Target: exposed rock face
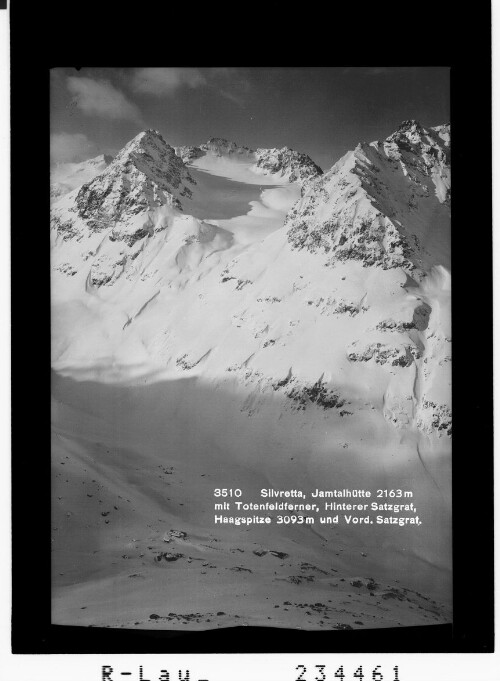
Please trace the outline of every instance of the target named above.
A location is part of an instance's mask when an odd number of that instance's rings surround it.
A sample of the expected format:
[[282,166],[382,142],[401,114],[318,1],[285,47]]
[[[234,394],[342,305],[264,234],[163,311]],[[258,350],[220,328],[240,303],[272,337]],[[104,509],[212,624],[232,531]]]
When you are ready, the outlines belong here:
[[385,364],[388,362],[394,366],[409,367],[415,359],[419,359],[421,355],[417,347],[413,345],[402,343],[396,346],[389,346],[379,342],[367,344],[358,348],[358,342],[355,340],[348,355],[349,361],[366,362],[372,360],[379,364]]
[[415,121],[406,121],[384,141],[358,145],[354,151],[347,154],[328,172],[313,183],[287,217],[288,237],[293,247],[327,255],[329,265],[349,260],[358,260],[366,267],[373,265],[385,269],[401,267],[409,272],[425,269],[432,254],[426,247],[429,232],[449,222],[450,186],[450,153],[449,126],[425,129]]
[[205,152],[210,151],[220,156],[224,154],[240,154],[238,155],[254,153],[247,146],[238,146],[235,142],[229,141],[223,138],[214,138],[209,139],[206,143],[201,145],[200,149]]
[[[75,238],[82,239],[92,234],[108,234],[111,241],[122,241],[130,247],[140,240],[152,235],[154,228],[149,213],[166,206],[182,210],[182,198],[191,196],[195,182],[182,161],[157,131],[148,130],[135,137],[111,160],[107,156],[105,166],[100,174],[65,196],[52,207],[51,224],[65,240]],[[104,278],[107,284],[112,278]]]
[[259,149],[255,152],[257,160],[256,167],[272,174],[277,174],[285,177],[291,182],[307,183],[323,174],[322,169],[311,160],[307,155],[285,147],[281,149]]
[[80,189],[76,197],[77,212],[80,217],[86,219],[93,219],[107,226],[110,221],[125,220],[130,216],[165,205],[173,205],[178,208],[182,207],[179,197],[192,195],[190,185],[194,185],[194,181],[173,148],[165,142],[160,133],[149,129],[135,138],[121,150],[115,159],[103,173]]
[[223,138],[212,137],[207,142],[197,146],[187,146],[175,147],[176,153],[186,164],[203,156],[207,153],[211,153],[217,157],[228,156],[247,156],[251,157],[254,153],[252,150],[245,146],[238,146],[236,143]]
[[182,160],[186,164],[187,164],[196,159],[203,156],[203,151],[199,147],[193,146],[182,146],[180,147],[175,147],[175,152]]
[[418,428],[429,434],[436,433],[440,436],[444,434],[451,438],[452,432],[452,414],[450,406],[443,403],[439,405],[430,400],[423,400],[419,412],[417,422]]

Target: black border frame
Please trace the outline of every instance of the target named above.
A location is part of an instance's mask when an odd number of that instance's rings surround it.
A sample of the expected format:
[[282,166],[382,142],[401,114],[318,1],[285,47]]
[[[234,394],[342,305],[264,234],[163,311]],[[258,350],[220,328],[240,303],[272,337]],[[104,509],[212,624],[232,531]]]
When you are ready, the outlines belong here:
[[[46,233],[49,209],[49,68],[55,66],[82,63],[116,65],[121,58],[119,35],[129,37],[139,61],[160,64],[173,54],[185,65],[186,45],[195,45],[199,35],[210,35],[210,63],[227,63],[227,51],[213,45],[213,17],[207,16],[198,35],[187,18],[170,17],[169,22],[185,26],[185,34],[174,40],[175,26],[165,35],[159,22],[151,22],[142,44],[134,28],[134,15],[147,19],[149,10],[136,8],[133,16],[117,9],[111,24],[106,24],[101,13],[81,5],[21,8],[16,2],[11,9],[12,216],[11,229],[12,295],[12,552],[12,651],[17,654],[91,653],[380,652],[493,652],[494,642],[493,581],[493,444],[491,180],[491,18],[488,3],[461,12],[456,6],[440,4],[439,15],[428,6],[414,8],[415,16],[403,17],[400,4],[391,11],[388,3],[383,5],[394,37],[383,46],[376,29],[383,16],[366,17],[366,54],[362,54],[363,27],[353,34],[345,23],[346,37],[315,28],[317,39],[308,44],[307,17],[303,26],[289,29],[275,23],[276,44],[271,40],[264,57],[274,62],[284,59],[286,50],[274,51],[286,35],[290,48],[305,44],[304,54],[314,58],[313,65],[335,63],[335,55],[357,55],[334,65],[359,66],[369,64],[451,66],[453,183],[452,227],[454,360],[453,377],[454,414],[453,491],[454,624],[364,631],[300,632],[293,630],[245,627],[203,632],[139,631],[59,626],[50,624],[50,313],[49,245]],[[471,356],[479,360],[481,371],[474,372],[469,363]],[[292,48],[287,52],[302,65],[302,55]],[[237,21],[233,27],[218,29],[218,35],[238,30]],[[232,51],[231,62],[241,64],[247,61]],[[175,47],[165,53],[163,38]],[[256,42],[263,52],[265,47],[256,35]],[[415,44],[413,55],[405,50]],[[57,23],[63,16],[68,24]]]

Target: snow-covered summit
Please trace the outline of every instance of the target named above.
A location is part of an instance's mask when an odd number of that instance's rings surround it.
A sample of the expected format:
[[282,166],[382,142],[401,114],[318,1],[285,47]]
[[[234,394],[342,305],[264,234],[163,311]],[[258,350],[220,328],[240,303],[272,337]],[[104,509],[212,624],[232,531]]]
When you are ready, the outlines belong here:
[[174,205],[181,208],[180,197],[192,194],[188,185],[194,182],[181,159],[175,154],[175,150],[166,142],[158,131],[148,130],[139,134],[124,147],[102,174],[89,183],[83,186],[76,197],[78,213],[82,218],[92,217],[96,219],[103,218],[122,219],[124,214],[136,214],[147,209],[153,209],[163,205]]
[[397,130],[385,140],[359,144],[354,151],[349,152],[326,173],[312,184],[287,216],[288,238],[293,247],[327,255],[328,265],[349,260],[359,260],[364,266],[375,265],[387,268],[402,267],[408,271],[427,270],[436,263],[449,265],[449,253],[445,253],[449,240],[450,206],[450,154],[449,125],[427,129],[411,119],[402,123]]
[[52,212],[52,223],[58,233],[67,239],[77,235],[84,236],[113,228],[113,238],[134,241],[145,236],[144,222],[150,222],[147,213],[168,205],[182,211],[182,198],[191,198],[195,182],[181,159],[176,155],[174,150],[156,130],[146,130],[133,138],[99,174],[55,203]]

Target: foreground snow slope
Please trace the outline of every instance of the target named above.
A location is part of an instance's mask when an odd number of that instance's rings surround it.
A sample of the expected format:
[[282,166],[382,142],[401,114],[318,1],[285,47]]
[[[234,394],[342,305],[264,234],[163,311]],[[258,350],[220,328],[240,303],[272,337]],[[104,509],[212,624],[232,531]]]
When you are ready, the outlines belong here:
[[[266,610],[272,595],[295,603],[299,586],[310,602],[332,602],[337,624],[350,623],[357,608],[341,606],[340,598],[359,596],[358,587],[331,582],[337,571],[343,579],[374,578],[380,591],[402,585],[441,602],[433,614],[406,597],[373,600],[366,585],[358,608],[378,626],[447,620],[451,595],[450,472],[450,190],[448,126],[428,130],[409,120],[384,142],[359,145],[323,176],[293,152],[254,152],[222,140],[175,150],[151,130],[135,138],[98,177],[60,199],[53,207],[53,328],[55,457],[57,529],[55,539],[58,622],[105,621],[107,614],[79,611],[91,594],[117,611],[107,623],[152,626],[147,612],[162,594],[182,612],[209,612],[209,599],[221,601],[213,574],[231,576],[225,619],[193,618],[187,626],[225,626],[245,617],[253,623],[312,627],[333,626],[331,610],[314,611],[308,620],[296,605],[297,621]],[[243,487],[247,501],[257,501],[260,488],[303,489],[411,489],[422,527],[350,526],[230,529],[213,526],[213,487]],[[153,562],[165,531],[178,527],[192,539],[176,538],[182,556],[163,572]],[[236,607],[243,575],[254,600]],[[74,559],[91,549],[102,555],[83,564]],[[289,554],[276,567],[274,554],[254,555],[258,549]],[[125,600],[118,611],[110,579]],[[185,588],[167,588],[171,571]],[[154,627],[179,625],[172,620],[154,619]],[[139,577],[130,588],[130,558]],[[99,504],[118,509],[100,517]],[[311,571],[315,579],[297,579]],[[208,570],[195,560],[204,556]]]
[[[241,412],[234,394],[192,378],[122,385],[54,377],[53,532],[53,622],[60,624],[87,624],[129,627],[206,628],[240,625],[296,627],[315,629],[381,627],[442,623],[450,619],[449,529],[447,491],[450,469],[445,457],[429,456],[423,468],[410,438],[404,438],[366,407],[355,434],[350,423],[313,406],[299,415],[274,401],[252,418]],[[263,501],[258,495],[259,489],[316,489],[397,488],[412,489],[422,527],[320,525],[308,526],[214,526],[214,488],[242,488],[245,502]],[[256,514],[278,516],[278,512]]]

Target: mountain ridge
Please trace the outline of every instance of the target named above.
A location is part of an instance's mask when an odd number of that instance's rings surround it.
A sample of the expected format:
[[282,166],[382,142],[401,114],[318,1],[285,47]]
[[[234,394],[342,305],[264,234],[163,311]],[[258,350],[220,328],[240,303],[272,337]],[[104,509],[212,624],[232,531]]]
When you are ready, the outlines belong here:
[[450,184],[449,159],[449,126],[438,126],[441,135],[434,129],[425,129],[415,121],[406,121],[384,141],[358,144],[355,150],[349,152],[326,173],[312,184],[286,218],[289,240],[293,247],[330,254],[329,264],[348,259],[358,259],[366,265],[377,264],[383,268],[402,267],[409,272],[416,272],[429,267],[430,250],[422,246],[433,224],[439,222],[438,228],[449,222]]
[[[165,182],[164,158],[179,171],[168,186],[178,193],[189,173],[181,158],[155,132],[142,133],[129,143],[101,175],[68,197],[54,207],[55,270],[68,280],[64,291],[113,299],[123,315],[123,342],[141,328],[143,318],[156,329],[155,315],[167,304],[171,328],[168,343],[147,337],[141,341],[148,357],[182,373],[237,379],[250,391],[257,391],[261,405],[279,384],[278,393],[306,394],[320,379],[326,390],[335,390],[339,401],[347,399],[349,377],[359,382],[369,366],[382,386],[387,383],[383,410],[384,418],[399,428],[415,428],[440,435],[451,434],[451,413],[446,390],[449,385],[450,337],[447,313],[449,302],[449,125],[427,130],[414,121],[406,121],[384,141],[360,144],[325,173],[312,181],[286,216],[282,226],[263,239],[243,245],[231,230],[232,221],[200,220],[181,210],[174,197],[152,201],[151,186]],[[131,164],[139,172],[138,197],[128,206],[115,205],[116,174],[127,171]],[[204,319],[211,309],[212,318],[204,322],[207,332],[200,337],[182,316],[187,298],[195,319]],[[337,336],[328,347],[311,331],[315,328]],[[229,156],[247,154],[230,143]],[[95,186],[102,192],[97,202],[89,201]],[[136,314],[153,298],[138,322]],[[100,213],[107,200],[111,216]],[[58,215],[70,216],[70,228]],[[203,303],[201,307],[191,299],[196,294]],[[311,348],[312,357],[302,354],[305,347]],[[325,363],[338,368],[325,372]]]
[[227,155],[248,159],[254,162],[254,171],[278,176],[290,182],[308,183],[314,178],[322,174],[323,170],[306,154],[292,149],[286,146],[280,149],[276,148],[258,148],[254,150],[248,147],[239,145],[224,138],[210,138],[207,142],[198,146],[190,146],[176,147],[176,153],[187,163],[192,162],[210,152],[219,157]]

